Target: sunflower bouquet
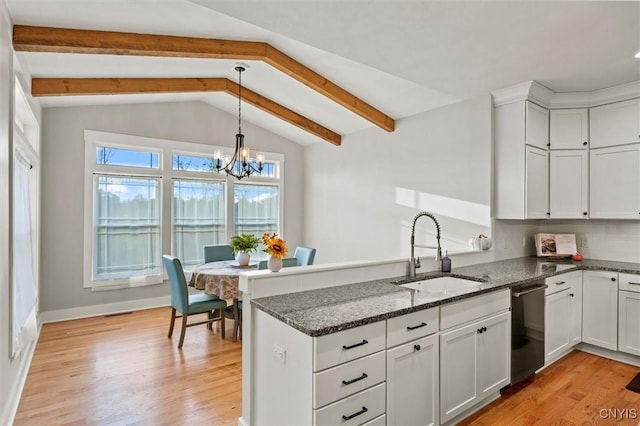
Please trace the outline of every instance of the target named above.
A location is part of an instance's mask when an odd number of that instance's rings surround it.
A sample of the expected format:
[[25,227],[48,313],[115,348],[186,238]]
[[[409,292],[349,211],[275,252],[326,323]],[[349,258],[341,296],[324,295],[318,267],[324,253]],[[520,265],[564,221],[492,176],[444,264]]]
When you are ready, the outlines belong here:
[[287,251],[286,241],[278,237],[276,233],[269,235],[268,233],[264,233],[262,237],[263,244],[267,247],[264,250],[266,253],[277,258],[282,259],[286,255]]

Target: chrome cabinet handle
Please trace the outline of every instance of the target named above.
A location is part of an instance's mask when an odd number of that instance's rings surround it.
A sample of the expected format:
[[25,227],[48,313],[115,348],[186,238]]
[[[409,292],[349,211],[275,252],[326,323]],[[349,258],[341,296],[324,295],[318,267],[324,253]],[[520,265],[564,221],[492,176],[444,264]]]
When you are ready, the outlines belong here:
[[544,286],[536,287],[533,288],[522,292],[516,292],[512,293],[513,297],[514,297],[518,298],[524,295],[543,290],[547,288],[549,286],[545,285]]

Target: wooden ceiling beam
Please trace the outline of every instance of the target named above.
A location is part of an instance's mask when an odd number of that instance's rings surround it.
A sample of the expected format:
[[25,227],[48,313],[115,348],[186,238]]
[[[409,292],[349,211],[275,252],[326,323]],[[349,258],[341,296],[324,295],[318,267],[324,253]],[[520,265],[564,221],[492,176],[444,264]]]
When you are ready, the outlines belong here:
[[[32,93],[33,97],[54,96],[108,95],[129,94],[174,93],[201,92],[225,92],[237,98],[239,91],[239,85],[235,82],[225,78],[32,78]],[[249,89],[242,87],[242,100],[295,126],[337,146],[341,145],[341,135]]]
[[16,51],[88,54],[103,54],[145,56],[251,60],[260,60],[270,65],[388,132],[394,131],[395,123],[393,119],[314,71],[266,43],[260,42],[210,39],[130,33],[56,28],[15,25],[13,29],[13,46]]

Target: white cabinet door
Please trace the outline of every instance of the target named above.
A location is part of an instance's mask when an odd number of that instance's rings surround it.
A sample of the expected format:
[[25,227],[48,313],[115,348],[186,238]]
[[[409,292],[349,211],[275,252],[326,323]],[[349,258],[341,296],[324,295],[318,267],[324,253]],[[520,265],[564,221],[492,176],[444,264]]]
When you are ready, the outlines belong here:
[[548,206],[548,151],[527,146],[525,151],[526,153],[526,179],[525,202],[526,218],[531,219],[547,218]]
[[565,289],[563,290],[546,296],[545,315],[545,366],[567,350],[569,346],[570,298],[569,294],[571,289]]
[[618,319],[618,292],[617,273],[611,272],[589,271],[583,271],[583,319],[582,342],[617,351]]
[[640,219],[640,144],[590,150],[590,218],[631,219]]
[[440,407],[441,423],[446,423],[490,394],[496,392],[510,383],[510,374],[511,368],[510,359],[511,315],[509,311],[499,314],[441,334],[440,339]]
[[479,398],[482,398],[492,393],[497,392],[503,387],[509,384],[511,380],[510,374],[511,370],[510,358],[511,352],[510,337],[511,339],[511,316],[509,312],[505,312],[485,320],[481,323],[482,331],[479,335],[478,341],[479,345],[478,356],[479,356],[478,369]]
[[578,271],[578,279],[572,280],[569,292],[569,346],[574,346],[581,342],[582,338],[582,295],[583,291],[582,276],[582,272]]
[[440,423],[445,423],[474,404],[478,398],[478,386],[477,382],[478,372],[478,358],[477,354],[478,348],[477,340],[479,336],[480,323],[474,323],[465,327],[458,328],[440,335]]
[[547,109],[540,106],[529,101],[526,101],[525,120],[525,143],[528,145],[537,147],[545,150],[548,148],[549,122],[549,112]]
[[549,206],[550,218],[588,218],[588,195],[589,191],[588,178],[589,174],[588,163],[588,152],[584,150],[564,150],[560,151],[550,151],[549,156]]
[[618,350],[624,352],[636,355],[640,355],[640,293],[627,291],[619,291],[619,339]]
[[562,109],[550,111],[550,149],[586,149],[588,146],[588,133],[589,129],[588,118],[588,109],[584,108],[578,109]]
[[387,351],[387,425],[391,426],[432,425],[439,425],[439,336],[433,334],[432,336],[415,340]]
[[590,110],[590,136],[591,142],[590,147],[595,148],[640,142],[640,99],[633,99],[627,101],[617,102],[610,104],[592,108]]

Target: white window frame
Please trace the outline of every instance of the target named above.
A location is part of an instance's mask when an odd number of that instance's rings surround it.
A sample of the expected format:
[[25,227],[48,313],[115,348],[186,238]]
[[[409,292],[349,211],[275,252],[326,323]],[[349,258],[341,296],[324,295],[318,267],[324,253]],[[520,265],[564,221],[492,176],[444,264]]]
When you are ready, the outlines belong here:
[[[163,139],[96,131],[86,129],[84,133],[85,144],[84,221],[83,287],[96,290],[125,288],[137,285],[146,285],[160,283],[166,276],[132,282],[128,279],[108,280],[93,280],[92,275],[94,238],[93,234],[94,206],[94,177],[96,173],[103,174],[126,175],[134,177],[159,177],[161,181],[161,253],[171,253],[173,246],[172,219],[173,215],[173,180],[198,180],[224,182],[225,191],[225,239],[229,240],[233,230],[234,185],[239,181],[235,178],[222,174],[197,171],[189,171],[173,170],[173,154],[212,157],[215,151],[220,150],[230,155],[234,152],[232,148]],[[96,163],[96,149],[101,146],[133,150],[151,150],[159,153],[158,169],[126,166],[102,165]],[[275,163],[275,177],[253,176],[243,179],[241,183],[261,183],[277,186],[279,195],[279,213],[277,229],[280,234],[284,217],[284,154],[265,152],[265,162]]]

